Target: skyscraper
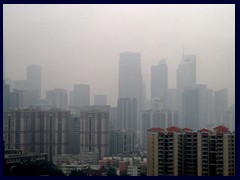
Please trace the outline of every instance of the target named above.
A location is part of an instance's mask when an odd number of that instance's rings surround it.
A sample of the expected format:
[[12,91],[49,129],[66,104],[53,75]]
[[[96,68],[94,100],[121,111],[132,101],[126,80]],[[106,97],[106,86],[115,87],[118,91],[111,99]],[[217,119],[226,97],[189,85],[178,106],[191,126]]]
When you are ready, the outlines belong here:
[[142,109],[142,85],[141,64],[141,57],[140,53],[126,52],[122,52],[124,53],[120,53],[119,66],[119,72],[118,93],[118,98],[135,98],[137,102],[137,128],[140,132],[141,131],[140,116],[140,112]]
[[28,66],[27,67],[27,75],[28,87],[29,89],[27,90],[35,90],[39,91],[39,97],[41,97],[41,73],[42,69],[41,71],[41,66],[37,65],[30,65]]
[[178,100],[178,109],[180,117],[179,118],[180,122],[179,123],[181,127],[182,123],[182,94],[184,90],[185,87],[188,87],[196,84],[196,55],[183,55],[180,63],[177,70],[177,78],[176,76],[177,82]]
[[81,107],[90,105],[90,85],[86,84],[76,84],[75,86],[74,84],[73,97],[73,102],[74,106],[76,106]]
[[55,88],[57,89],[47,91],[46,94],[46,99],[50,101],[50,105],[56,108],[66,108],[68,105],[68,95],[66,90],[65,89]]
[[137,101],[134,97],[134,99],[126,98],[120,98],[119,100],[118,98],[117,114],[118,130],[124,129],[131,130],[137,130],[137,125],[136,127],[137,121]]
[[109,153],[109,106],[84,106],[84,107],[80,109],[80,151],[82,152],[86,151],[89,152],[94,152],[99,153],[99,157],[107,156]]
[[94,105],[107,105],[107,96],[103,95],[95,95],[94,98]]
[[181,91],[181,92],[183,91],[185,87],[191,86],[196,84],[196,55],[183,55],[181,61],[177,70],[177,89]]
[[207,122],[208,118],[207,113],[207,94],[206,85],[201,85],[199,84],[194,86],[188,87],[185,88],[182,95],[182,113],[183,127],[192,128],[190,129],[196,130],[201,128],[206,127]]
[[162,59],[157,66],[152,66],[151,69],[151,98],[159,98],[163,103],[165,108],[167,104],[167,99],[168,81],[168,68],[165,59]]
[[223,120],[224,115],[228,108],[228,89],[224,88],[226,89],[222,89],[214,92],[214,99],[215,115],[215,121],[219,123],[224,121]]
[[124,130],[115,130],[111,131],[110,142],[110,155],[115,155],[128,156],[132,155],[135,149],[135,143],[136,141],[135,132],[131,130],[122,129]]

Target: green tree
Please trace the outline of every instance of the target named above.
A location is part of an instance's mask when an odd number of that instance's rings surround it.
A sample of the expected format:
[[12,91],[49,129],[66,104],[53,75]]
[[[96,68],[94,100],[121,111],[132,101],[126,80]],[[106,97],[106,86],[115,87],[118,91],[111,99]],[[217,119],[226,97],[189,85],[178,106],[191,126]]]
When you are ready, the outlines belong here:
[[87,176],[87,175],[84,171],[80,170],[75,170],[71,171],[71,172],[69,176]]
[[117,176],[115,168],[110,167],[108,171],[107,172],[107,176]]
[[15,176],[39,176],[43,175],[54,176],[65,176],[65,175],[62,171],[58,169],[56,165],[55,165],[51,162],[41,160],[39,161],[30,161],[19,164],[12,168],[10,175]]

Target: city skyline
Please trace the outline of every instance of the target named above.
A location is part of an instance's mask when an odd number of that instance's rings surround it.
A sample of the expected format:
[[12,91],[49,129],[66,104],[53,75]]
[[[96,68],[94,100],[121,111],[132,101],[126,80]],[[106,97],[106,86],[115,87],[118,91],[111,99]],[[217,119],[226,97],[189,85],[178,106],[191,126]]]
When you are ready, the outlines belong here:
[[[183,53],[196,55],[196,75],[197,84],[206,84],[208,88],[216,90],[228,88],[229,92],[228,101],[230,105],[235,103],[235,44],[234,5],[159,5],[155,7],[151,5],[62,5],[4,5],[4,37],[5,77],[15,80],[26,79],[26,66],[33,64],[42,66],[42,96],[45,97],[45,91],[57,88],[63,88],[72,92],[74,84],[89,84],[91,88],[90,97],[90,104],[93,104],[94,95],[101,94],[106,95],[109,105],[117,106],[119,57],[120,52],[136,52],[141,54],[141,61],[142,77],[146,85],[147,100],[152,96],[150,88],[151,66],[156,66],[163,57],[168,67],[168,79],[169,89],[176,88],[176,72]],[[195,20],[190,17],[190,13],[195,13]],[[188,8],[192,10],[189,12],[183,12]],[[201,26],[195,23],[201,20]],[[81,20],[77,21],[77,17],[82,17]],[[174,36],[177,40],[173,43]],[[145,29],[145,23],[149,28]],[[42,38],[37,37],[36,32]],[[204,11],[204,16],[200,15]],[[114,18],[109,18],[110,14]],[[167,23],[162,18],[166,18]]]

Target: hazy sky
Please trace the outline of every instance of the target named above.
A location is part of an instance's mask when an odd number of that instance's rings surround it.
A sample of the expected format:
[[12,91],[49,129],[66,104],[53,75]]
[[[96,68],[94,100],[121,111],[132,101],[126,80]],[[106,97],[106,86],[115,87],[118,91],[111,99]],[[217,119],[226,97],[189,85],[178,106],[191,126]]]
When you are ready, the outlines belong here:
[[26,66],[32,64],[42,65],[42,86],[44,91],[49,89],[58,88],[73,89],[73,84],[80,83],[90,84],[92,102],[94,94],[104,94],[108,96],[108,102],[112,105],[116,105],[118,86],[118,75],[119,53],[127,51],[141,53],[142,75],[146,85],[147,97],[150,98],[150,67],[159,63],[160,58],[165,58],[168,66],[169,88],[176,88],[176,71],[184,49],[185,54],[197,54],[197,83],[207,84],[208,88],[219,89],[227,87],[229,91],[229,105],[235,102],[235,5],[153,5],[3,5],[3,20],[5,55],[5,68],[6,76],[13,80],[26,79]]

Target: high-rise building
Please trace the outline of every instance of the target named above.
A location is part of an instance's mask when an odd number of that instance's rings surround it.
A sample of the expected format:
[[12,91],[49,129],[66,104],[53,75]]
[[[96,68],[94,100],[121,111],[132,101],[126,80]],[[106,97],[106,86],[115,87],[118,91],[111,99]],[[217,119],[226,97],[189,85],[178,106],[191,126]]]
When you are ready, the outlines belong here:
[[177,83],[178,101],[178,109],[180,117],[179,118],[180,122],[179,123],[181,127],[182,125],[182,94],[184,90],[184,88],[195,85],[196,83],[196,55],[183,55],[180,63],[177,70],[177,75],[176,80],[177,78]]
[[109,153],[109,106],[86,106],[80,109],[80,151],[95,152],[99,153],[99,157],[107,156]]
[[94,105],[107,105],[107,96],[103,95],[95,95],[94,98]]
[[41,73],[42,69],[41,71],[41,66],[37,65],[31,65],[27,66],[27,80],[29,89],[27,90],[35,90],[39,91],[39,97],[41,97]]
[[9,109],[10,105],[10,85],[6,84],[4,79],[3,82],[3,111],[5,111]]
[[178,108],[177,99],[178,101],[177,90],[178,89],[168,89],[167,101],[167,105],[168,109],[173,110],[177,110]]
[[80,116],[77,114],[71,114],[70,120],[69,123],[69,153],[75,155],[80,154]]
[[68,105],[68,95],[66,90],[64,89],[57,88],[57,89],[47,91],[46,94],[46,99],[49,100],[51,106],[57,108],[66,108]]
[[117,111],[117,115],[118,129],[122,130],[120,129],[135,130],[136,132],[137,128],[137,99],[123,98],[119,98],[121,99],[118,99]]
[[109,114],[110,119],[109,117],[110,123],[110,129],[112,130],[116,130],[120,127],[117,126],[119,125],[117,119],[118,121],[117,116],[117,107],[110,107],[110,116]]
[[229,128],[231,132],[232,131],[235,131],[235,104],[234,104],[229,108],[228,108],[227,112],[226,110],[224,121],[226,122],[224,122],[225,126]]
[[21,90],[29,90],[29,84],[27,80],[18,80],[14,81],[14,85],[13,83],[14,89]]
[[215,127],[212,131],[206,130],[208,129],[203,129],[198,132],[198,149],[197,147],[198,153],[198,175],[201,176],[234,176],[235,174],[235,133],[229,132],[228,128],[227,128],[223,126],[217,126],[219,127]]
[[131,130],[127,130],[123,129],[124,130],[115,130],[111,131],[110,142],[110,155],[115,156],[113,155],[120,156],[129,156],[133,154],[135,149],[136,137],[135,132]]
[[174,126],[166,129],[156,128],[148,129],[148,144],[147,159],[148,157],[147,166],[147,176],[168,176],[166,175],[174,176],[217,176],[215,175],[231,176],[235,175],[235,133],[229,132],[227,127],[219,126],[210,131],[210,130],[204,128],[198,131],[193,131],[188,128],[181,129]]
[[226,89],[222,89],[214,92],[214,99],[215,115],[215,121],[221,124],[223,121],[224,114],[225,114],[228,108],[228,89],[224,88]]
[[168,68],[165,59],[162,59],[157,66],[152,66],[151,69],[151,98],[158,98],[163,102],[165,109],[167,104],[167,99],[168,81]]
[[213,90],[208,88],[207,91],[207,115],[208,115],[207,119],[207,123],[210,124],[214,121],[214,97]]
[[206,127],[207,123],[207,96],[206,85],[201,85],[199,84],[197,85],[185,88],[183,92],[182,99],[182,116],[183,126],[186,127],[196,130],[201,128]]
[[191,86],[196,84],[196,55],[183,55],[181,61],[177,70],[177,89],[181,91],[181,92],[183,91],[185,87]]
[[74,106],[81,107],[90,105],[90,85],[86,84],[76,84],[75,86],[74,84],[73,97],[73,102]]
[[137,124],[135,124],[135,127],[140,131],[141,129],[140,118],[140,113],[142,109],[142,85],[141,64],[141,57],[140,53],[126,52],[122,52],[124,53],[120,53],[119,66],[119,72],[118,93],[118,98],[135,98],[137,102]]
[[176,110],[171,111],[168,109],[164,109],[160,111],[158,110],[147,110],[142,113],[142,141],[143,147],[146,147],[147,143],[147,129],[155,127],[166,128],[176,124],[176,123],[178,120],[178,114]]
[[69,111],[65,111],[54,109],[46,111],[39,110],[29,108],[31,109],[21,109],[11,110],[4,112],[4,116],[3,131],[3,138],[5,142],[6,149],[22,149],[23,154],[36,153],[48,153],[49,160],[52,161],[53,156],[56,155],[67,154],[69,149],[69,139],[68,135],[69,131],[68,127],[70,115]]

